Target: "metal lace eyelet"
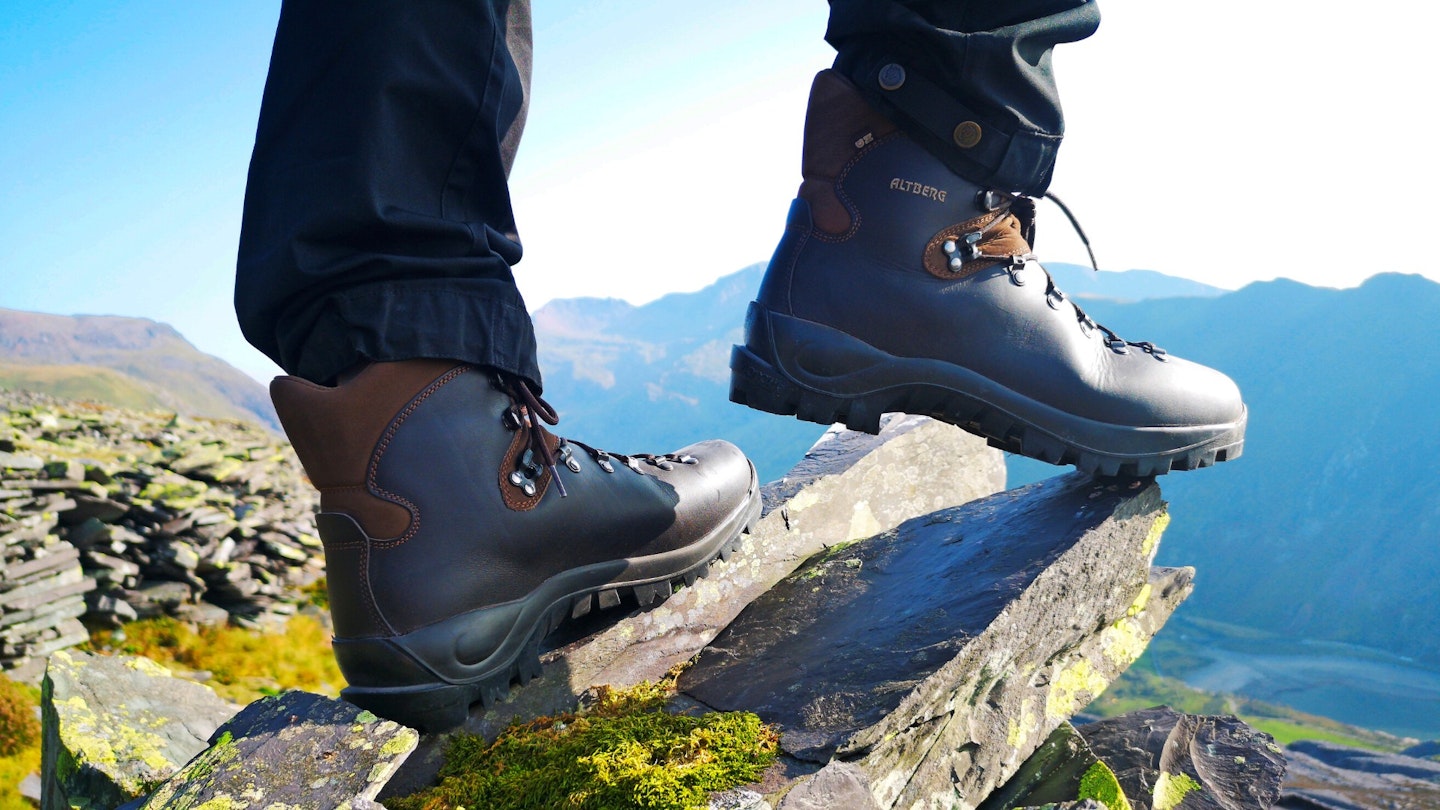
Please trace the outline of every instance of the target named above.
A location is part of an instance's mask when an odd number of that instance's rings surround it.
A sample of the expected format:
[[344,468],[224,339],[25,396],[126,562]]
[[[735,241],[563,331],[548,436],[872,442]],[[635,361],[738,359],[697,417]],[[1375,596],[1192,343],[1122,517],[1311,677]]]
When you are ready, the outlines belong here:
[[571,472],[577,474],[581,472],[581,468],[578,461],[575,457],[572,449],[568,442],[562,439],[559,451],[559,461],[565,465]]
[[527,449],[522,457],[520,464],[522,470],[532,478],[538,478],[542,472],[542,467],[534,460],[534,454],[532,450]]
[[614,473],[614,465],[607,459],[600,459],[597,463],[604,472],[609,473]]
[[538,490],[534,481],[524,475],[519,471],[514,471],[509,475],[508,480],[510,484],[519,488],[524,492],[527,497],[533,497]]
[[1065,296],[1059,289],[1053,289],[1047,292],[1047,303],[1052,309],[1059,310],[1065,301]]
[[1107,343],[1108,347],[1114,352],[1118,354],[1129,354],[1129,349],[1127,343],[1123,340],[1118,338],[1108,339]]
[[521,422],[519,416],[512,409],[507,409],[502,416],[502,425],[508,430],[518,430],[521,426]]
[[677,459],[680,463],[688,465],[694,465],[698,464],[698,460],[696,457],[688,455],[682,455]]

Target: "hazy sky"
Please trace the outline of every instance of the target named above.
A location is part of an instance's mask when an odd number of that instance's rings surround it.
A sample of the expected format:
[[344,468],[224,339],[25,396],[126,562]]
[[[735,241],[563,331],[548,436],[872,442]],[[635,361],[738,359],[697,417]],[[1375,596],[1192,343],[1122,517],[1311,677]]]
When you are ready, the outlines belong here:
[[[1352,286],[1375,272],[1400,269],[1440,279],[1436,150],[1425,133],[1436,75],[1417,4],[1378,0],[1342,15],[1319,3],[1219,0],[1201,4],[1104,0],[1104,22],[1095,38],[1060,49],[1055,60],[1069,125],[1053,186],[1080,216],[1104,269],[1149,268],[1230,288],[1279,275],[1326,286]],[[279,3],[274,0],[95,0],[87,2],[4,3],[0,20],[0,307],[149,317],[173,324],[201,348],[265,378],[274,368],[240,339],[231,310],[231,281],[246,167]],[[671,291],[695,289],[770,254],[797,184],[801,124],[810,77],[829,63],[823,0],[631,0],[537,1],[533,110],[511,183],[527,255],[516,271],[532,309],[555,297],[608,294],[641,303]],[[1041,258],[1084,263],[1084,253],[1057,212],[1043,206],[1037,248]]]

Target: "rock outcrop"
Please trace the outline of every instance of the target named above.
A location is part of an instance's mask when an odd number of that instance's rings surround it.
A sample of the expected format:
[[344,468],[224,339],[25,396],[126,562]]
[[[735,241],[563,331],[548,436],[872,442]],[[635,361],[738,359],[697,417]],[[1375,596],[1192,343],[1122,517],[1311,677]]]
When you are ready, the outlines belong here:
[[[1074,475],[994,495],[1002,479],[999,454],[952,427],[909,417],[890,419],[878,438],[833,430],[787,478],[766,488],[766,513],[740,550],[704,578],[653,609],[603,613],[586,599],[574,605],[578,621],[550,640],[544,675],[492,708],[472,713],[466,730],[491,738],[511,722],[570,709],[594,686],[628,687],[687,663],[671,708],[751,710],[779,729],[782,757],[760,783],[716,794],[710,806],[727,810],[978,808],[991,796],[1060,808],[1154,808],[1263,806],[1274,764],[1263,756],[1237,771],[1241,731],[1224,722],[1189,718],[1143,721],[1170,729],[1158,751],[1154,774],[1120,757],[1098,790],[1093,773],[1104,758],[1064,724],[1131,664],[1191,587],[1191,570],[1151,567],[1167,518],[1157,485],[1144,481],[1094,481]],[[421,788],[435,779],[448,735],[429,736],[410,756],[416,738],[340,702],[293,693],[257,703],[208,738],[209,747],[130,807],[179,807],[242,801],[258,805],[362,807]],[[1046,796],[1022,788],[1067,772],[1090,787]],[[1216,756],[1259,787],[1210,779]],[[1192,804],[1211,789],[1233,791],[1236,803]],[[1133,782],[1136,795],[1128,805],[1122,787]],[[47,733],[64,718],[47,715]],[[321,800],[305,786],[326,788]]]
[[1275,806],[1287,810],[1440,810],[1440,764],[1430,759],[1401,754],[1389,754],[1364,750],[1326,742],[1296,741],[1287,746],[1285,754],[1290,766],[1280,802]]
[[37,679],[46,654],[86,640],[85,623],[114,626],[137,617],[169,615],[202,623],[224,622],[261,623],[293,613],[301,588],[323,574],[323,559],[311,518],[317,501],[289,447],[264,430],[241,422],[194,421],[167,413],[143,413],[58,401],[41,396],[0,393],[0,665],[20,679]]
[[203,685],[171,677],[169,671],[146,658],[123,656],[111,657],[61,651],[52,654],[42,687],[42,807],[46,810],[72,808],[112,808],[151,791],[208,746],[211,734],[239,709]]
[[[718,710],[752,709],[782,730],[781,746],[790,758],[821,768],[815,778],[863,787],[877,807],[973,807],[1009,777],[1060,723],[1075,714],[1132,663],[1192,585],[1189,569],[1150,569],[1167,518],[1155,484],[1098,484],[1074,474],[910,520],[897,528],[816,556],[754,602],[708,646],[677,684],[684,694]],[[787,797],[780,808],[810,805]]]
[[212,734],[209,747],[190,761],[142,802],[129,805],[137,810],[181,810],[185,808],[333,808],[337,810],[364,810],[381,807],[372,801],[419,741],[417,732],[345,702],[303,692],[291,692],[257,700]]

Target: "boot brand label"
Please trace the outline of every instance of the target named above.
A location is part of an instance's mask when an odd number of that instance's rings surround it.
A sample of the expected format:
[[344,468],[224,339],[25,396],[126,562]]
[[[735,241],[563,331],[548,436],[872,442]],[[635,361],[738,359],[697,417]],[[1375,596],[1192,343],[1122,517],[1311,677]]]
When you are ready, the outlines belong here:
[[942,203],[946,201],[947,191],[913,181],[899,178],[895,178],[890,181],[889,189],[915,194]]

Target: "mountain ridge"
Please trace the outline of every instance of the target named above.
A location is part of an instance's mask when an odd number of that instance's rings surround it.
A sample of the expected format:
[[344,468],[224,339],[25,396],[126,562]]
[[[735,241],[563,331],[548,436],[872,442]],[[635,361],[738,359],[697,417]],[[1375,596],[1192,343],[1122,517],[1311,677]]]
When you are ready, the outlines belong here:
[[[105,315],[57,315],[0,308],[0,385],[70,397],[92,398],[125,406],[163,408],[192,416],[245,419],[279,431],[278,419],[264,387],[222,359],[200,352],[170,325],[148,319]],[[86,368],[106,369],[110,374],[87,374]]]

